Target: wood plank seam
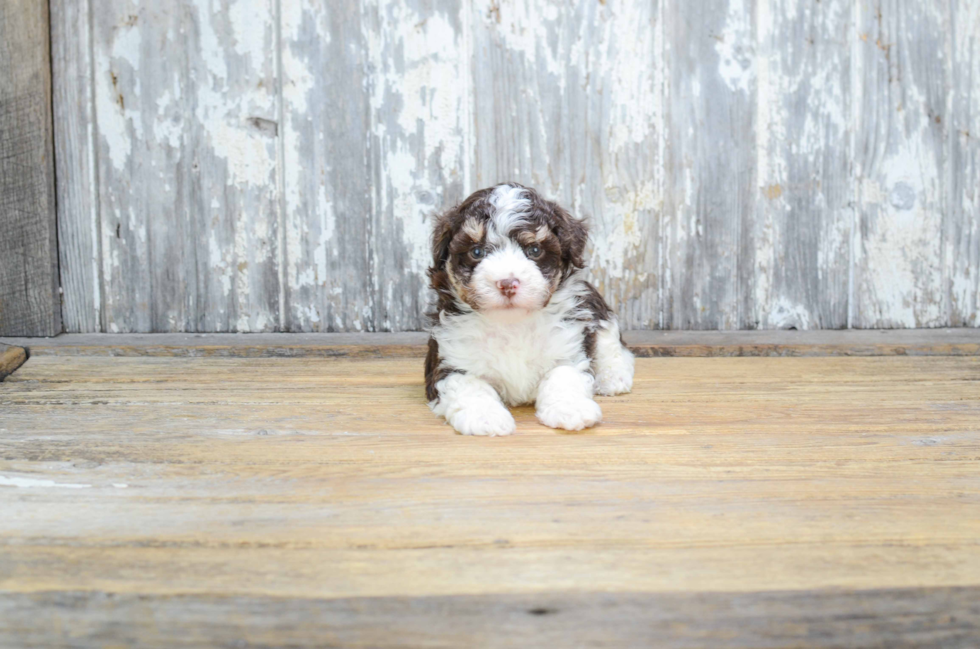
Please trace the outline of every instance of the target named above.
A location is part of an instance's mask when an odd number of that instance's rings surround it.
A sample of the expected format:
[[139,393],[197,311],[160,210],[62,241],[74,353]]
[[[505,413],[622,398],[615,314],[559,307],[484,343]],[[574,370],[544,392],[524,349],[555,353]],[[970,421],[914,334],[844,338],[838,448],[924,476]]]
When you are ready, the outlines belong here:
[[[401,333],[345,334],[68,334],[49,339],[3,338],[1,342],[26,348],[36,356],[61,355],[229,357],[317,357],[390,358],[421,357],[425,355],[427,334],[420,332]],[[628,346],[639,357],[836,356],[980,356],[980,330],[963,328],[936,330],[864,331],[858,330],[794,332],[745,331],[739,332],[651,332],[631,331],[624,334]]]

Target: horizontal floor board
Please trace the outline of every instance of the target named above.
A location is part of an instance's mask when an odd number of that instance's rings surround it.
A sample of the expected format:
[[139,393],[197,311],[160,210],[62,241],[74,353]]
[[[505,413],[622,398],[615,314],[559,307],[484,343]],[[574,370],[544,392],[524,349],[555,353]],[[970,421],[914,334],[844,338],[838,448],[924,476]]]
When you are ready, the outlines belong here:
[[[772,591],[757,593],[666,593],[552,592],[453,596],[316,599],[288,597],[182,595],[157,597],[88,591],[0,595],[0,640],[7,639],[11,646],[60,648],[124,644],[154,649],[248,646],[416,648],[589,646],[594,647],[656,646],[729,649],[875,647],[972,649],[980,632],[980,589],[955,587],[862,590]],[[52,623],[42,629],[33,622],[39,615]]]
[[[641,357],[768,356],[889,356],[980,355],[980,328],[947,328],[943,329],[880,330],[820,330],[806,331],[784,330],[734,331],[627,331],[623,337],[636,354]],[[32,355],[244,357],[343,357],[366,358],[422,357],[426,352],[427,333],[323,334],[66,334],[52,338],[5,338],[0,341],[29,348]]]
[[980,357],[639,358],[633,393],[599,400],[606,419],[594,430],[568,434],[541,427],[530,407],[516,408],[517,434],[500,439],[458,437],[426,407],[420,358],[230,358],[62,356],[33,355],[0,389],[0,646],[100,646],[139,637],[141,646],[221,646],[243,637],[256,646],[307,646],[311,633],[338,646],[470,646],[487,643],[485,630],[504,625],[523,647],[536,629],[543,647],[572,645],[608,622],[607,639],[659,638],[663,646],[872,646],[912,643],[961,646],[977,626],[980,578]]

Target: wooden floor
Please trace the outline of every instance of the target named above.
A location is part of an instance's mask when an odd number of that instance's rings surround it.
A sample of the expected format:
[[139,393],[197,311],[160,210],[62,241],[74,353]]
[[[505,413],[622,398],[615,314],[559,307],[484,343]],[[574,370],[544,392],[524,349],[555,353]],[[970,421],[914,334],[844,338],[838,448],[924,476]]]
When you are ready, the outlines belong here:
[[634,394],[600,400],[606,419],[597,429],[569,435],[538,426],[531,408],[517,409],[518,432],[507,438],[468,438],[454,434],[425,407],[421,359],[68,357],[35,355],[0,387],[0,647],[356,647],[601,646],[736,647],[980,647],[980,357],[764,358],[639,358]]

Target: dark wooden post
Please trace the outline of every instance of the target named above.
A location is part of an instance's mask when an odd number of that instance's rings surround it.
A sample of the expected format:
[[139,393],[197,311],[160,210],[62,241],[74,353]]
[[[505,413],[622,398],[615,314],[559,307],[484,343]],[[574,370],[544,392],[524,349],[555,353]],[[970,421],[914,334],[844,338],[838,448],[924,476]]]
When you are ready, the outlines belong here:
[[0,5],[0,335],[51,336],[61,332],[62,326],[59,292],[51,106],[51,82],[48,9],[47,0],[1,0]]

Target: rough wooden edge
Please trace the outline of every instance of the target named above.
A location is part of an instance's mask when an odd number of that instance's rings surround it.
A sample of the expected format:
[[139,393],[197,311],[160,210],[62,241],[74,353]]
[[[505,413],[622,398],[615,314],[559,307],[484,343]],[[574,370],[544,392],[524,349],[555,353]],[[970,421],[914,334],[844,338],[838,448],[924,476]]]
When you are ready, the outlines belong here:
[[22,347],[6,345],[0,342],[0,382],[20,367],[28,359],[27,350]]
[[0,593],[0,643],[4,646],[138,647],[147,648],[238,646],[246,646],[333,647],[554,647],[577,646],[610,647],[821,647],[975,647],[980,628],[979,588],[973,587],[857,590],[832,589],[733,593],[718,592],[634,593],[585,592],[322,599],[247,595],[229,596],[201,594],[171,595],[89,592]]
[[[30,354],[36,356],[274,357],[348,357],[353,358],[424,357],[427,334],[422,332],[401,333],[331,334],[67,334],[52,338],[5,338],[2,342],[27,348]],[[793,356],[980,356],[980,329],[958,329],[793,331],[631,331],[624,334],[626,342],[638,357]]]
[[0,331],[9,335],[51,335],[62,331],[58,265],[53,154],[53,125],[51,107],[51,76],[48,3],[35,0],[4,0],[0,5]]
[[725,332],[683,331],[660,332],[654,331],[628,332],[623,336],[638,357],[793,356],[980,356],[980,329],[942,329],[874,330],[831,330],[801,331],[785,330]]

